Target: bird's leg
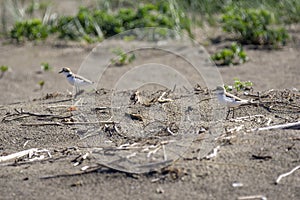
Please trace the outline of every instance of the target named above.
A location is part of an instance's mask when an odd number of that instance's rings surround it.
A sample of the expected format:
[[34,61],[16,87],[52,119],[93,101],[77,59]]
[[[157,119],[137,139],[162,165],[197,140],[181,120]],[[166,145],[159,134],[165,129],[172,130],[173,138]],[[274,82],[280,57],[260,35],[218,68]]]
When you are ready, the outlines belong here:
[[232,118],[234,118],[235,112],[234,113],[235,109],[233,108],[232,107],[232,111],[233,115],[232,113]]
[[227,120],[230,113],[230,108],[228,108],[227,117],[226,115],[226,120]]
[[74,98],[75,100],[78,94],[78,87],[79,86],[75,85],[75,93]]

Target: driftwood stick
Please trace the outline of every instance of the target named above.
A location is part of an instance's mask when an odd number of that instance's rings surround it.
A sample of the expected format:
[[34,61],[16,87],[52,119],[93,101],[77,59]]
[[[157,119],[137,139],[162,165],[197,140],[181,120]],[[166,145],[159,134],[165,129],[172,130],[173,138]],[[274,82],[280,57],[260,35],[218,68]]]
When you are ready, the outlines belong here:
[[238,197],[238,200],[245,200],[256,199],[267,200],[267,198],[265,196],[261,195],[254,195],[250,196],[246,196]]
[[45,117],[55,116],[57,115],[49,114],[43,114],[39,113],[27,112],[23,111],[23,110],[22,108],[19,112],[16,108],[15,111],[19,114],[30,115],[30,116]]
[[162,146],[164,157],[164,161],[168,160],[167,159],[167,156],[165,146],[163,143]]
[[296,122],[284,124],[277,125],[265,127],[252,129],[252,131],[262,131],[266,130],[279,129],[284,129],[293,127],[297,127],[299,126],[300,128],[300,121]]
[[47,122],[43,123],[22,123],[21,126],[45,126],[50,125],[61,126],[64,124],[57,122]]
[[97,121],[95,122],[53,122],[37,123],[23,123],[20,125],[25,126],[39,126],[54,125],[58,126],[65,125],[86,125],[103,124],[115,124],[118,122],[110,121]]
[[113,121],[97,121],[95,122],[62,122],[62,124],[67,125],[86,125],[101,124],[117,124],[117,122]]
[[0,162],[10,161],[8,160],[10,160],[19,158],[24,156],[33,154],[35,152],[39,150],[36,148],[32,148],[27,150],[26,150],[15,153],[5,156],[1,156],[0,158]]
[[249,119],[259,117],[266,117],[263,115],[259,115],[261,114],[257,115],[246,116],[235,118],[229,120],[233,122],[238,122]]
[[48,108],[61,108],[62,106],[62,108],[66,107],[70,107],[74,105],[62,104],[60,105],[54,105],[46,107]]

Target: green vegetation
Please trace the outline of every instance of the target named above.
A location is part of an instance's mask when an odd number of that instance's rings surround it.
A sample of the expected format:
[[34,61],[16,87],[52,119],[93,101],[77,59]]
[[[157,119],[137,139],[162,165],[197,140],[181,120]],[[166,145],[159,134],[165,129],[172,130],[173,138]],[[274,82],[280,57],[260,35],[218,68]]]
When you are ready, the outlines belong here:
[[[13,41],[22,42],[27,40],[32,41],[42,41],[52,34],[62,39],[78,41],[84,41],[91,43],[99,41],[130,29],[145,27],[159,27],[172,29],[178,31],[185,31],[191,36],[193,36],[192,29],[193,25],[199,25],[208,24],[212,26],[221,25],[226,32],[236,33],[237,39],[242,43],[260,45],[266,45],[275,48],[285,45],[289,38],[286,29],[280,25],[300,22],[300,0],[294,0],[279,1],[275,0],[241,0],[237,1],[225,0],[170,0],[166,1],[160,0],[126,1],[115,0],[111,1],[103,0],[98,0],[91,4],[88,8],[84,7],[80,8],[76,14],[72,16],[59,16],[55,13],[51,13],[52,4],[45,0],[24,0],[20,2],[13,0],[7,0],[2,4],[2,20],[1,18],[3,36],[9,36]],[[13,18],[14,24],[6,20],[3,13],[10,13]],[[8,31],[8,27],[13,27]]]
[[3,65],[0,67],[1,75],[0,73],[0,78],[2,78],[7,71],[8,71],[9,67],[5,65]]
[[236,91],[240,91],[249,90],[252,88],[253,84],[251,81],[240,81],[240,79],[236,78],[235,77],[233,86],[231,85],[226,85],[224,86],[227,92],[228,91],[233,91],[235,89]]
[[225,13],[227,11],[224,8],[232,6],[237,8],[248,9],[264,9],[269,11],[273,13],[277,23],[282,23],[286,24],[299,23],[300,21],[300,0],[286,0],[282,1],[274,0],[250,0],[252,1],[246,0],[240,0],[236,1],[228,0],[179,0],[178,2],[179,6],[184,8],[185,11],[190,13],[194,22],[202,24],[203,22],[207,22],[211,25],[216,25],[218,20],[218,16]]
[[278,9],[275,10],[274,13],[277,13],[278,21],[279,21],[286,24],[299,23],[300,21],[300,1],[298,0],[293,0],[277,1],[273,0],[275,1],[275,5],[278,5]]
[[128,54],[123,50],[120,48],[115,48],[117,49],[113,49],[112,52],[117,55],[117,58],[112,59],[111,62],[116,65],[120,66],[128,64],[134,61],[135,59],[136,58],[134,53],[130,53]]
[[0,77],[0,79],[3,77],[6,72],[6,70],[7,72],[9,68],[7,67],[9,66],[5,66],[3,64],[0,68],[1,72]]
[[247,55],[243,49],[242,46],[234,42],[234,43],[231,44],[230,48],[225,48],[211,56],[211,59],[218,65],[235,65],[245,63],[248,59]]
[[285,45],[289,37],[287,31],[282,27],[276,28],[273,26],[275,22],[274,15],[267,10],[263,9],[244,9],[231,6],[226,8],[226,12],[222,17],[223,26],[223,30],[227,32],[232,32],[238,35],[241,42],[250,44],[263,45],[271,45],[277,47],[281,45]]
[[46,25],[44,25],[40,19],[33,19],[25,21],[21,22],[16,22],[16,23],[10,32],[10,37],[18,42],[23,42],[25,39],[30,40],[43,40],[47,38],[50,32],[50,27]]
[[1,73],[6,73],[4,72],[8,71],[9,67],[5,65],[2,65],[0,68]]
[[80,8],[78,12],[75,16],[63,16],[59,17],[54,20],[46,20],[34,19],[19,21],[16,22],[10,32],[10,37],[18,42],[24,42],[25,40],[44,40],[51,34],[57,33],[59,38],[73,40],[84,40],[90,43],[98,41],[104,38],[110,37],[127,30],[144,27],[159,27],[173,29],[178,30],[176,31],[186,30],[191,37],[192,35],[189,20],[180,9],[176,9],[168,2],[160,1],[154,4],[140,4],[137,9],[129,8],[121,8],[113,12],[99,9]]
[[52,67],[48,64],[50,63],[44,62],[42,63],[41,64],[41,70],[44,71],[48,71],[52,70]]
[[178,1],[179,5],[185,9],[190,15],[191,17],[193,22],[200,25],[203,25],[203,22],[208,22],[208,24],[212,25],[216,25],[217,21],[217,16],[221,13],[222,9],[226,4],[226,1],[222,0],[181,0],[183,1]]
[[44,89],[43,88],[45,84],[45,82],[46,81],[42,80],[38,82],[38,84],[40,87],[40,89]]

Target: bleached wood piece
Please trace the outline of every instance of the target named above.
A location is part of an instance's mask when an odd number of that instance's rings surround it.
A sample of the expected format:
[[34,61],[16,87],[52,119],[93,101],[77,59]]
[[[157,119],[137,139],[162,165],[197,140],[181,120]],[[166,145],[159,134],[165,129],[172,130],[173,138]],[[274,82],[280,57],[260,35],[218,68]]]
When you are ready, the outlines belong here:
[[0,162],[3,162],[8,161],[14,159],[16,159],[27,155],[34,154],[32,153],[38,151],[38,149],[36,148],[30,148],[32,149],[25,150],[15,153],[5,156],[1,156],[0,158]]

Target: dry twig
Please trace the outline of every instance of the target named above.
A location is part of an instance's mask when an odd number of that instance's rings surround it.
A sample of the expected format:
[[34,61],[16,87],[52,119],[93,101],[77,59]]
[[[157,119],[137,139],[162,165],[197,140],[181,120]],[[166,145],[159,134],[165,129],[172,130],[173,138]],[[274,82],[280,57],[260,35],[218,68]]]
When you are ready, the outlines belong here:
[[110,121],[97,121],[95,122],[53,122],[37,123],[23,123],[20,125],[25,126],[37,126],[54,125],[60,126],[63,125],[86,125],[103,124],[115,124],[118,122]]
[[271,126],[259,128],[252,129],[252,131],[262,131],[266,130],[279,129],[283,129],[295,127],[300,127],[300,121],[297,122],[284,124],[283,124]]
[[254,115],[250,116],[247,116],[235,118],[230,119],[229,121],[234,122],[240,122],[244,121],[248,119],[259,117],[266,117],[263,115]]
[[261,195],[254,195],[250,196],[246,196],[238,197],[238,200],[245,200],[256,199],[267,200],[267,198],[265,196]]
[[59,122],[45,122],[41,123],[22,123],[21,126],[44,126],[51,125],[62,126],[63,124]]
[[[16,113],[10,114],[5,116],[2,120],[2,122],[12,121],[15,120],[28,117],[31,116],[40,117],[44,117],[52,119],[63,119],[72,117],[74,115],[63,116],[52,114],[35,113],[31,112],[26,112],[22,110],[24,109],[20,109],[20,111],[16,109],[15,108]],[[17,116],[18,117],[13,117],[13,116]]]
[[169,98],[165,98],[165,95],[168,93],[164,92],[163,92],[161,96],[159,97],[157,101],[160,103],[172,102],[173,100]]
[[241,125],[227,130],[226,132],[229,133],[239,132],[241,130],[243,130],[241,129],[245,126],[243,124]]
[[286,173],[282,174],[276,179],[275,184],[278,184],[282,178],[283,178],[290,175],[296,171],[296,170],[300,169],[300,165],[297,166],[290,171]]

